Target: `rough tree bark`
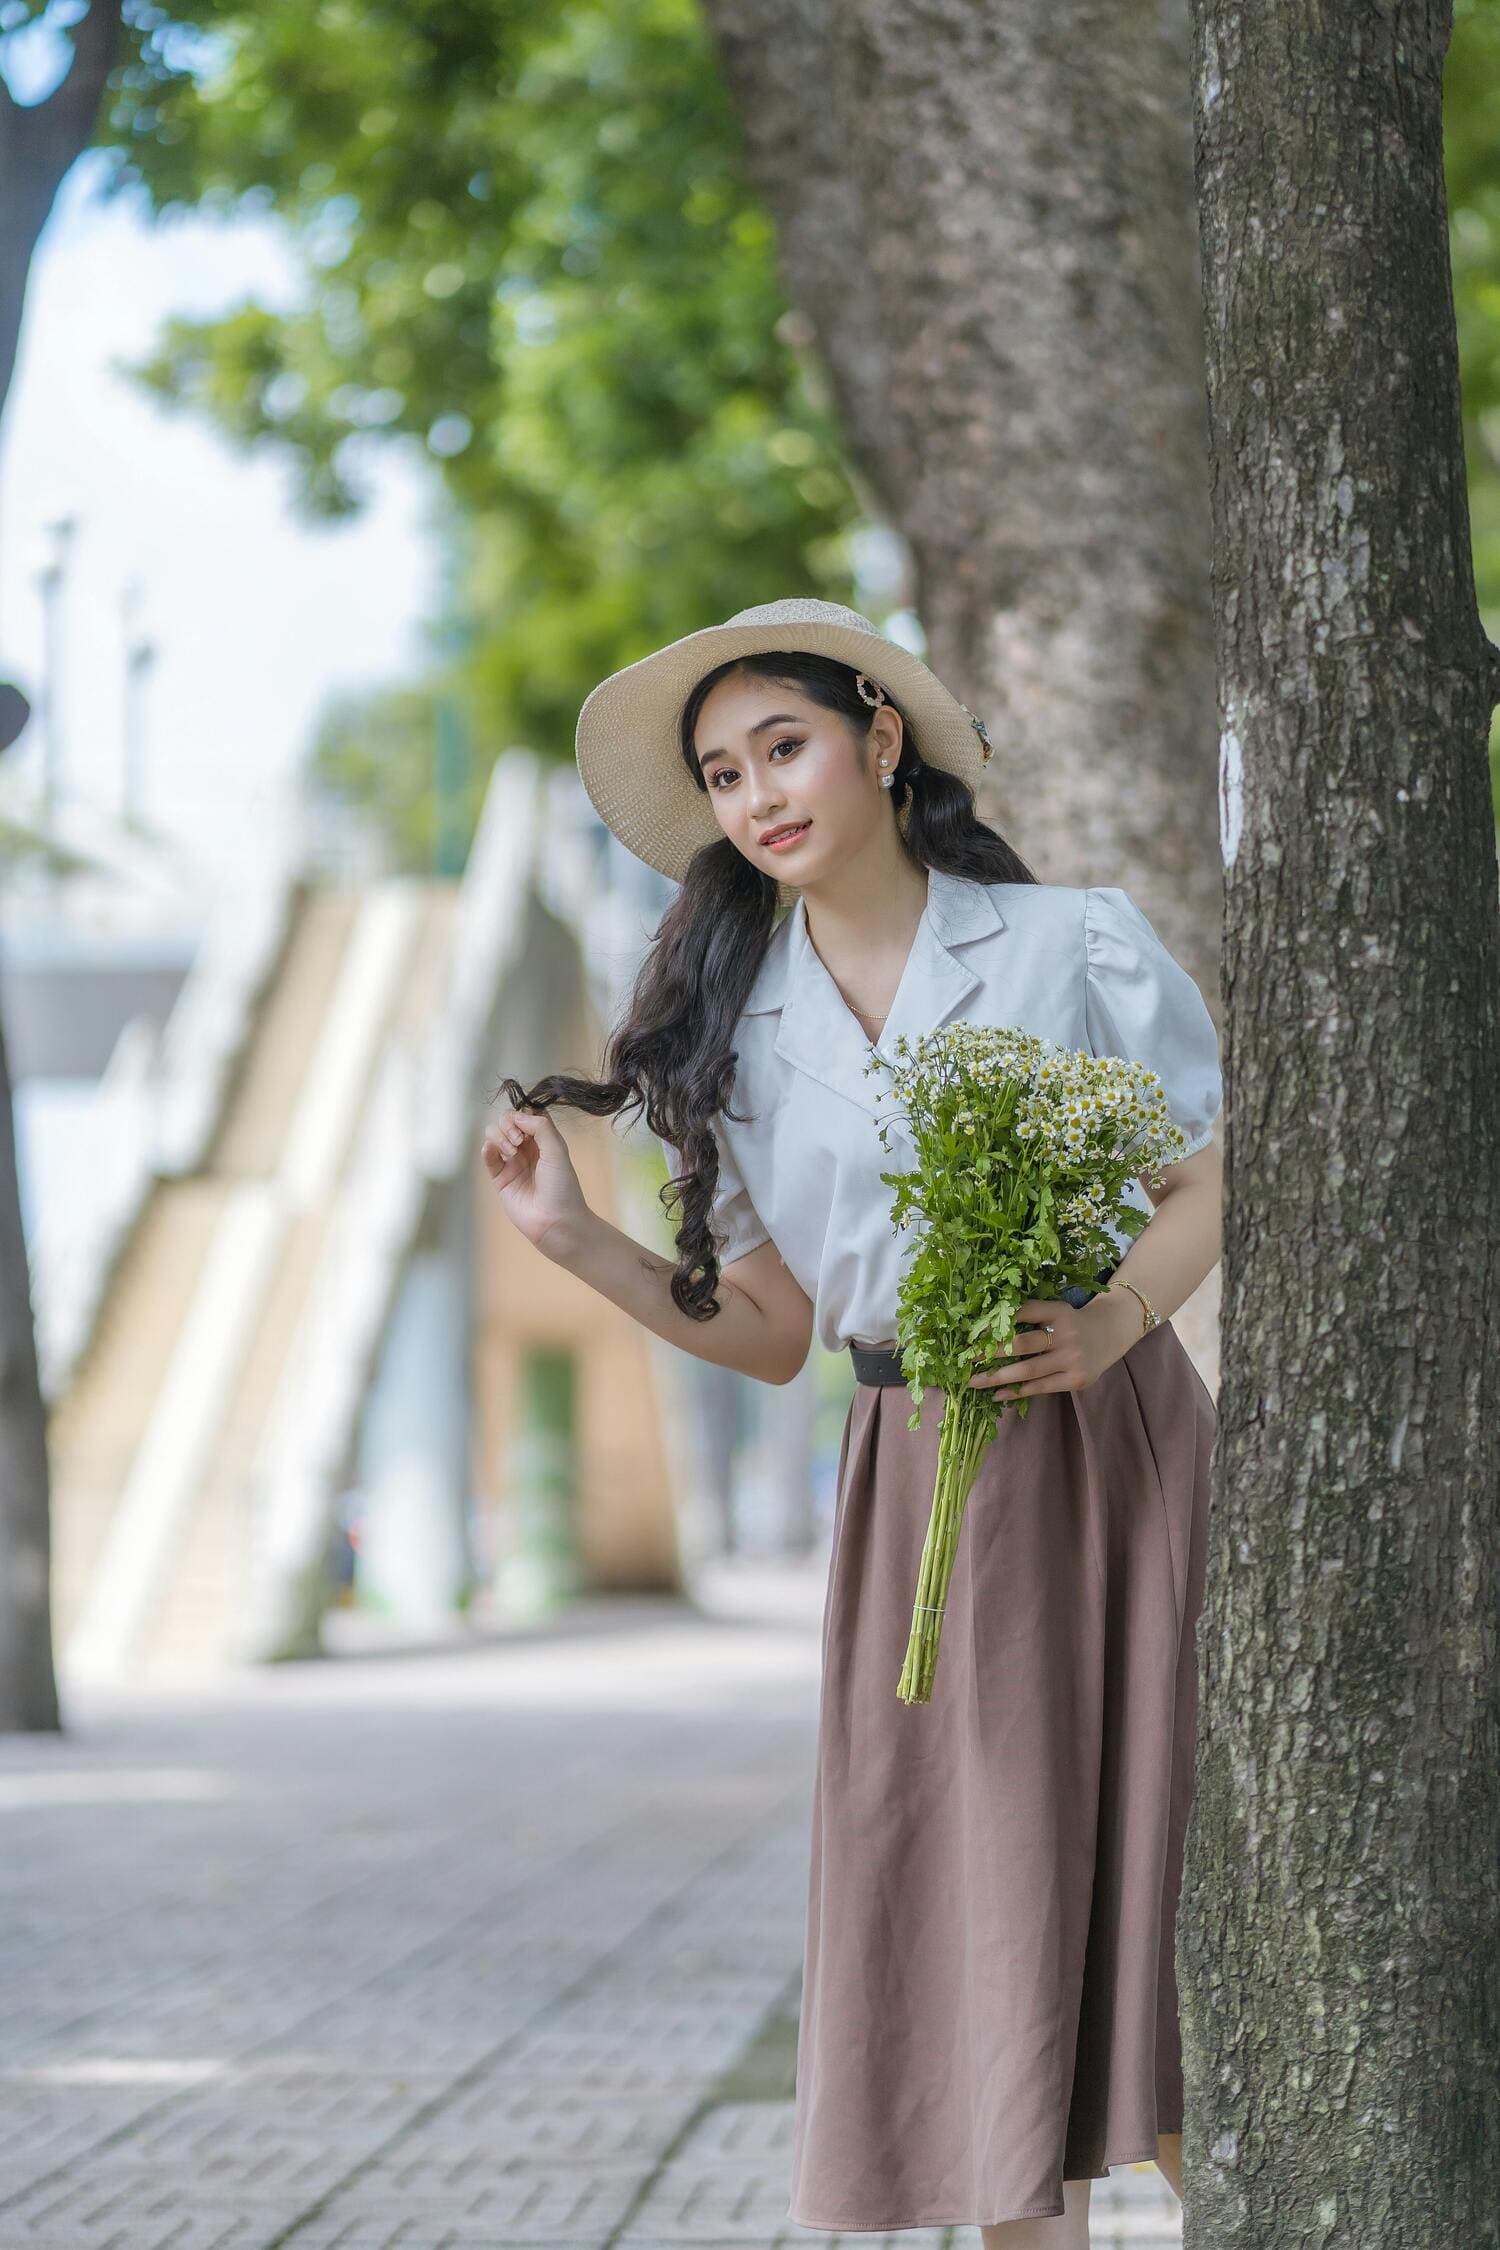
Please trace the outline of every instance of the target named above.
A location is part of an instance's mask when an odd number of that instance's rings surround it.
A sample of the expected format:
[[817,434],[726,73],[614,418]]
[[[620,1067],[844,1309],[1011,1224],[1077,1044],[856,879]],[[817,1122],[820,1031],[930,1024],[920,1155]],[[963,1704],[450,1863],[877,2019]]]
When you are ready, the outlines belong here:
[[907,539],[931,662],[990,726],[997,748],[981,802],[1047,881],[1127,882],[1213,998],[1222,902],[1214,833],[1212,636],[1208,605],[1207,438],[1192,170],[1186,0],[1014,0],[1000,8],[963,0],[705,0],[721,67],[742,121],[748,170],[777,224],[784,287],[817,346],[853,458],[880,511]]
[[1227,1158],[1222,1361],[1207,1601],[1200,1636],[1203,1721],[1179,1933],[1187,2091],[1187,2243],[1455,2250],[1500,2241],[1500,1766],[1496,1618],[1500,1537],[1500,910],[1486,749],[1498,664],[1475,610],[1442,163],[1441,86],[1451,15],[1443,0],[1335,8],[1294,0],[1195,0],[1193,72],[1207,333],[1221,749]]

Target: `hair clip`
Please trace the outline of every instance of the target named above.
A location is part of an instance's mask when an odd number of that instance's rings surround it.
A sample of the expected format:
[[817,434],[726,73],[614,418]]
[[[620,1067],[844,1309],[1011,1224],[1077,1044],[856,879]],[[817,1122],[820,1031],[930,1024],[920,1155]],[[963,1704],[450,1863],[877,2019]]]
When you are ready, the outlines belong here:
[[983,762],[987,763],[993,755],[993,747],[985,722],[969,711],[967,706],[960,705],[980,738],[982,746],[981,756]]
[[862,699],[874,708],[879,709],[887,700],[886,691],[877,683],[871,681],[861,672],[856,672],[855,676],[857,689]]

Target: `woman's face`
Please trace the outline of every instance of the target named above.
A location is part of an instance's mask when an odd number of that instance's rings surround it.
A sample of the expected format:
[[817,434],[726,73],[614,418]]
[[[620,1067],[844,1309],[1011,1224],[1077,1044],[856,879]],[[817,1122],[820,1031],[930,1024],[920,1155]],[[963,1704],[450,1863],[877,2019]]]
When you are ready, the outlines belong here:
[[[891,772],[900,754],[902,721],[887,705],[875,712],[869,741],[858,740],[845,718],[793,687],[753,674],[731,674],[715,684],[700,707],[695,730],[695,750],[721,830],[754,865],[799,889],[858,851],[890,816],[877,764],[883,755]],[[802,826],[798,839],[774,849],[764,838],[788,826]]]

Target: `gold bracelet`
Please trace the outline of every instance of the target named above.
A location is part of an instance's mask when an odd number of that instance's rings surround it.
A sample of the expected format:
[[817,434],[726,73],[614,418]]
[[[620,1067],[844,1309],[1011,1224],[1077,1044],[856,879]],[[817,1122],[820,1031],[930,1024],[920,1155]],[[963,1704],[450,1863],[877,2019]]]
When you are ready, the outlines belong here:
[[1143,1322],[1142,1333],[1148,1332],[1160,1324],[1159,1318],[1147,1297],[1132,1284],[1122,1280],[1108,1285],[1108,1289],[1122,1288],[1130,1290],[1138,1299],[1143,1309]]

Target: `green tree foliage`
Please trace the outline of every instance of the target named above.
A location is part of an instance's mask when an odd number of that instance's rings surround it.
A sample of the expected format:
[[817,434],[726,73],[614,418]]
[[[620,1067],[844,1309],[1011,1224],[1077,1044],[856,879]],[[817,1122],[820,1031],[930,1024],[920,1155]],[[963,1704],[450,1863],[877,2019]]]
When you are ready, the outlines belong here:
[[[247,304],[212,322],[173,321],[140,375],[160,398],[197,409],[243,445],[275,444],[295,465],[300,506],[332,518],[358,507],[372,448],[397,443],[423,448],[463,517],[471,578],[457,590],[467,651],[444,686],[462,701],[479,772],[511,741],[570,757],[577,706],[597,677],[660,643],[761,599],[809,589],[840,598],[851,591],[844,536],[859,514],[841,448],[776,279],[772,229],[738,174],[738,129],[691,0],[569,0],[569,4],[269,0],[266,6],[212,14],[176,72],[159,72],[149,108],[123,90],[110,121],[121,181],[138,181],[159,208],[272,209],[287,222],[306,280],[297,305]],[[372,714],[368,757],[348,705],[332,716],[319,761],[325,777],[366,801],[397,764],[387,810],[400,857],[420,865],[432,819],[418,801],[428,695],[401,693]]]
[[[1490,639],[1500,641],[1500,9],[1494,0],[1455,0],[1453,32],[1444,75],[1444,169],[1448,200],[1472,533],[1479,605]],[[1490,740],[1494,798],[1500,819],[1500,717],[1497,713]]]
[[[848,597],[847,533],[860,514],[836,429],[777,281],[770,224],[740,178],[738,129],[692,0],[238,0],[171,11],[132,0],[103,125],[117,188],[143,191],[157,209],[264,210],[284,220],[304,277],[295,305],[246,304],[213,323],[172,322],[141,376],[160,397],[200,411],[233,440],[277,449],[295,465],[300,505],[329,518],[357,509],[375,448],[416,447],[439,468],[448,519],[464,520],[464,577],[452,594],[464,655],[435,650],[432,682],[378,703],[362,757],[358,713],[346,704],[329,720],[324,779],[369,803],[384,807],[401,858],[422,865],[433,812],[421,810],[431,710],[444,693],[464,708],[477,775],[512,740],[568,756],[578,702],[603,672],[737,607],[797,588]],[[1476,559],[1482,610],[1500,639],[1500,11],[1496,0],[1457,0],[1445,82],[1446,153]],[[0,0],[0,30],[67,15],[36,0]]]

